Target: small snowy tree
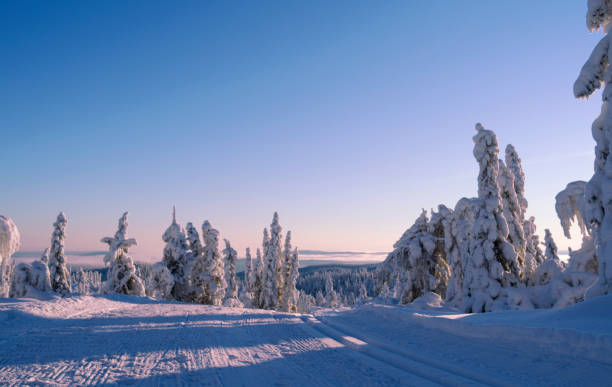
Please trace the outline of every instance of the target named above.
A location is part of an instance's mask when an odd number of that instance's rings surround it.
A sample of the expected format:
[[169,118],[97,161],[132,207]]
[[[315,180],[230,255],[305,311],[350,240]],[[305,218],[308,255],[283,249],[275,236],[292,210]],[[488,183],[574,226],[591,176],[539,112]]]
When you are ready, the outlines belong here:
[[238,298],[238,283],[237,285],[235,266],[236,266],[237,254],[236,250],[232,248],[230,243],[226,238],[225,241],[226,248],[223,250],[225,267],[225,276],[227,283],[227,288],[226,288],[224,304],[225,306],[234,307],[242,306]]
[[189,270],[190,266],[187,252],[188,248],[186,237],[182,227],[176,222],[176,212],[173,206],[173,212],[172,223],[166,230],[162,236],[162,240],[166,243],[163,253],[163,261],[174,278],[174,285],[171,293],[174,298],[179,301],[192,301],[193,297],[189,279]]
[[326,306],[332,308],[338,307],[339,305],[338,295],[334,289],[333,282],[331,276],[331,275],[328,271],[325,278],[325,282]]
[[110,263],[105,286],[106,293],[120,293],[128,295],[145,296],[145,289],[143,283],[136,273],[136,269],[131,258],[128,254],[128,249],[132,246],[136,246],[136,240],[132,238],[127,239],[126,236],[128,224],[128,212],[125,212],[119,220],[118,225],[118,230],[113,237],[104,237],[100,241],[109,245],[109,250],[103,261]]
[[534,278],[535,272],[537,268],[544,260],[544,255],[540,247],[539,237],[536,233],[535,217],[531,217],[524,221],[524,232],[526,239],[524,277],[529,285],[533,285],[535,281]]
[[49,260],[49,268],[51,280],[51,284],[53,291],[65,295],[71,292],[70,272],[67,267],[64,252],[65,228],[67,223],[67,219],[63,212],[60,212],[54,225],[54,229],[51,240],[51,244]]
[[31,280],[30,285],[37,290],[41,292],[48,292],[52,290],[50,278],[50,273],[48,265],[49,258],[48,257],[49,253],[49,249],[47,247],[43,252],[43,253],[39,261],[32,262],[31,267]]

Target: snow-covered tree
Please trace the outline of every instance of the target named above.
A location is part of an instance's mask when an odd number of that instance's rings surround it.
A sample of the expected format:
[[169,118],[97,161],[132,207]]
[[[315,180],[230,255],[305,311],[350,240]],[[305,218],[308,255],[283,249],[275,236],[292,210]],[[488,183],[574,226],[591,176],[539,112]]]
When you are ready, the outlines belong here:
[[558,249],[556,243],[555,243],[551,233],[549,229],[545,229],[545,240],[543,244],[544,244],[545,248],[545,259],[550,259],[559,260],[558,253],[557,255]]
[[463,264],[467,261],[469,253],[469,245],[474,224],[476,212],[479,207],[479,201],[475,198],[462,198],[456,204],[450,224],[450,243],[447,253],[447,261],[451,268],[451,275],[446,293],[446,301],[457,307],[462,304],[462,293],[464,277],[463,272]]
[[337,293],[334,289],[333,282],[331,276],[328,271],[325,280],[325,292],[326,296],[325,300],[326,300],[325,304],[327,307],[334,308],[339,306],[339,302]]
[[535,281],[534,279],[534,275],[537,268],[544,260],[544,255],[541,249],[540,245],[539,237],[536,232],[535,217],[531,217],[524,221],[524,232],[526,239],[525,261],[524,272],[524,277],[528,285],[533,285]]
[[264,264],[261,253],[261,249],[257,248],[256,253],[256,259],[254,265],[254,283],[252,305],[250,305],[254,308],[261,308],[261,297],[263,289],[263,280]]
[[20,249],[20,234],[18,229],[12,219],[5,216],[0,215],[0,296],[8,296],[8,288],[10,285],[10,275],[11,270],[10,259],[13,254]]
[[264,229],[263,243],[262,241],[264,256],[263,258],[264,262],[264,266],[262,272],[262,286],[260,300],[260,307],[264,309],[275,309],[278,305],[278,293],[277,288],[276,265],[278,261],[278,254],[274,253],[275,249],[271,247],[270,239],[267,228]]
[[31,267],[31,286],[37,290],[43,292],[47,292],[52,290],[50,277],[50,273],[48,265],[49,257],[49,250],[47,247],[43,252],[43,253],[39,261],[32,262]]
[[135,239],[131,238],[126,238],[128,223],[128,212],[125,212],[119,220],[118,225],[118,230],[113,237],[104,237],[100,241],[109,245],[109,250],[103,261],[110,263],[105,286],[106,293],[120,293],[130,295],[145,296],[145,289],[143,283],[136,273],[136,269],[132,260],[128,253],[128,249],[137,244]]
[[71,281],[70,272],[67,267],[64,252],[65,229],[67,223],[67,219],[63,212],[60,212],[54,225],[54,228],[51,240],[51,245],[49,259],[49,267],[51,279],[51,284],[53,291],[57,292],[63,295],[71,293]]
[[400,302],[408,303],[427,292],[434,291],[444,296],[450,275],[450,269],[446,261],[446,252],[445,223],[448,230],[451,211],[444,206],[440,206],[438,211],[432,219],[431,225],[424,210],[414,223],[393,246],[394,250],[390,253],[383,266],[383,270],[391,271],[392,276],[383,276],[382,280],[388,288],[390,281],[394,281],[394,289],[401,289]]
[[359,292],[358,300],[356,300],[360,303],[363,303],[367,301],[368,299],[367,289],[364,283],[362,283],[360,287]]
[[302,313],[303,314],[307,313],[311,313],[313,307],[316,303],[315,298],[312,296],[301,291],[299,291],[299,294],[296,308],[298,313]]
[[226,306],[235,307],[242,305],[238,299],[238,285],[236,277],[235,265],[236,267],[237,254],[236,250],[232,248],[230,242],[226,239],[224,239],[226,248],[223,250],[225,269],[225,278],[227,282],[227,288],[226,288],[224,304]]
[[[101,294],[104,288],[100,271],[91,271],[81,268],[76,272],[72,273],[72,279],[73,291],[83,294],[87,295],[94,294]],[[137,269],[137,276],[142,279],[139,274]]]
[[174,278],[174,285],[171,293],[174,298],[179,301],[193,301],[193,296],[191,286],[189,279],[190,271],[189,273],[190,266],[188,254],[189,245],[188,247],[184,229],[176,222],[176,212],[173,206],[173,212],[172,223],[166,230],[162,236],[162,240],[166,243],[163,253],[163,261]]
[[505,151],[505,163],[507,168],[512,172],[515,190],[517,199],[520,206],[520,213],[521,225],[524,221],[526,212],[529,203],[525,197],[525,175],[522,166],[522,161],[513,145],[507,144]]
[[478,179],[478,196],[480,204],[476,214],[469,249],[469,254],[463,266],[464,279],[462,301],[465,312],[483,312],[510,308],[515,306],[509,304],[503,289],[507,287],[516,286],[519,282],[520,268],[514,248],[507,238],[509,232],[508,225],[504,216],[503,207],[498,181],[499,170],[498,156],[499,152],[497,138],[492,131],[484,129],[481,124],[476,124],[477,133],[473,138],[475,144],[474,155],[479,164],[480,169]]
[[585,214],[586,223],[593,231],[598,260],[598,281],[588,290],[587,297],[593,297],[612,292],[612,157],[607,156],[612,152],[611,146],[612,138],[612,109],[608,109],[608,103],[612,90],[611,86],[612,72],[609,65],[612,48],[608,32],[610,23],[612,19],[612,2],[605,0],[588,0],[587,5],[586,26],[592,31],[602,29],[605,35],[596,46],[589,58],[582,68],[577,80],[574,84],[574,94],[577,98],[588,97],[601,87],[603,81],[605,86],[602,95],[603,102],[600,115],[594,122],[592,126],[592,134],[596,143],[595,152],[594,174],[586,185],[585,192],[586,203]]
[[[283,293],[284,299],[283,305],[284,307],[284,311],[293,312],[298,312],[298,305],[299,292],[296,288],[296,284],[299,273],[298,268],[299,264],[298,251],[296,247],[291,253],[285,255],[285,260],[287,268],[287,272],[285,280],[285,289]],[[286,243],[285,248],[290,250],[290,243]]]
[[203,254],[195,264],[192,279],[198,295],[198,302],[220,306],[225,298],[226,285],[223,261],[218,249],[219,237],[219,232],[211,226],[211,225],[206,219],[202,226],[202,236],[204,243]]
[[283,296],[285,272],[284,271],[284,257],[282,251],[282,237],[281,233],[282,229],[279,222],[279,217],[276,211],[273,216],[273,220],[270,226],[270,239],[268,249],[268,253],[270,257],[275,263],[274,263],[276,275],[275,282],[276,280],[276,288],[277,294],[275,302],[276,302],[276,308],[280,309],[284,309],[283,302],[284,298]]
[[315,301],[316,305],[319,306],[324,306],[326,301],[321,290],[319,290],[316,292]]
[[521,205],[519,197],[517,195],[516,185],[514,181],[514,173],[502,160],[498,160],[499,168],[498,182],[503,208],[503,213],[507,223],[509,232],[507,238],[514,248],[518,269],[517,273],[519,278],[524,282],[524,274],[526,247],[526,242],[524,234],[524,214],[525,210]]

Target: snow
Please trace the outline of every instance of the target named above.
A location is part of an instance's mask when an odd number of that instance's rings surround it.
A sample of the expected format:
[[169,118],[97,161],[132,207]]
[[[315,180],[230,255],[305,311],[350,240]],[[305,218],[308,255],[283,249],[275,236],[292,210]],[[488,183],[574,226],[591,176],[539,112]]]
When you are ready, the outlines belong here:
[[443,306],[440,298],[430,292],[408,307],[367,304],[357,308],[320,309],[312,316],[260,310],[180,303],[117,294],[101,296],[69,295],[65,298],[50,295],[46,300],[0,298],[0,384],[121,385],[333,385],[357,384],[362,385],[600,385],[612,372],[612,296],[604,296],[561,310],[514,311],[467,315]]

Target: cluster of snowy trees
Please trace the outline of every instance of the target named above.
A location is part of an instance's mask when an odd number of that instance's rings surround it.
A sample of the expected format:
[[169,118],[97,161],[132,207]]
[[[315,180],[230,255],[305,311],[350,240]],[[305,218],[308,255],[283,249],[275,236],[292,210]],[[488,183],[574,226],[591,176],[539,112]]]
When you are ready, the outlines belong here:
[[478,198],[461,198],[453,210],[441,204],[428,218],[425,210],[395,244],[393,250],[379,269],[379,279],[389,288],[398,289],[400,303],[409,303],[429,292],[437,293],[449,303],[467,312],[482,312],[498,310],[560,307],[572,304],[583,299],[586,291],[594,279],[594,258],[590,228],[586,227],[581,217],[584,199],[579,183],[573,183],[557,196],[557,210],[567,236],[571,220],[577,218],[585,238],[583,248],[570,254],[568,267],[558,258],[556,246],[549,231],[545,230],[545,241],[540,243],[533,217],[527,218],[526,214],[528,203],[525,197],[525,178],[520,158],[512,144],[506,147],[504,160],[500,159],[496,134],[477,123],[474,139],[474,155],[479,165],[478,186]]
[[224,240],[225,249],[219,252],[219,233],[207,220],[202,223],[202,239],[192,223],[188,223],[185,230],[177,221],[174,209],[172,223],[161,236],[165,244],[162,262],[151,265],[135,265],[128,252],[129,248],[137,244],[135,239],[127,237],[128,213],[124,213],[119,220],[117,230],[113,237],[104,237],[100,241],[108,245],[108,251],[104,257],[104,263],[108,265],[107,280],[103,282],[99,272],[81,270],[71,275],[64,253],[65,231],[68,218],[61,212],[54,223],[50,249],[46,249],[40,260],[31,264],[21,263],[15,266],[9,263],[9,258],[19,247],[19,232],[10,219],[2,217],[0,225],[0,237],[12,241],[1,241],[0,245],[5,251],[0,251],[2,267],[0,285],[6,283],[2,296],[16,297],[33,296],[40,292],[55,292],[63,296],[74,291],[85,294],[100,293],[116,293],[214,305],[223,305],[233,307],[246,306],[255,308],[274,309],[293,312],[303,311],[310,306],[300,295],[296,288],[299,262],[298,249],[291,246],[291,231],[287,232],[283,246],[279,215],[275,212],[269,232],[264,228],[263,256],[258,248],[255,260],[251,257],[250,248],[246,249],[247,269],[244,282],[239,280],[236,273],[237,252],[232,247],[229,240]]
[[366,267],[361,266],[347,267],[326,266],[310,270],[300,275],[297,285],[304,302],[311,306],[327,307],[352,306],[368,301],[375,297],[381,302],[389,302],[393,297],[393,291],[387,288],[383,289],[380,285],[385,286],[384,282],[379,282],[376,276],[375,266],[370,265]]

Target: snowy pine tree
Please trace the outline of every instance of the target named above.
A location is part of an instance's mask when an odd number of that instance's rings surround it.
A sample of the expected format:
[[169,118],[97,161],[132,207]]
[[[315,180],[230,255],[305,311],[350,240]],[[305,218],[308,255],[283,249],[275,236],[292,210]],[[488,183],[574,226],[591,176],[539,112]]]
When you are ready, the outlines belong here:
[[190,272],[190,265],[188,253],[189,248],[183,228],[176,222],[176,212],[173,206],[173,212],[172,223],[166,230],[162,236],[162,240],[166,243],[163,253],[163,261],[174,278],[174,285],[171,293],[174,298],[179,301],[192,301],[193,297],[192,290],[189,278]]
[[205,303],[220,306],[224,299],[227,285],[225,280],[224,269],[222,258],[218,250],[219,236],[219,232],[211,226],[209,222],[205,221],[202,226],[202,236],[205,244],[204,248],[202,261],[206,266],[203,271],[204,275],[199,278],[205,280],[204,286],[199,285],[206,290],[205,297]]
[[480,203],[475,219],[471,238],[468,258],[463,266],[464,279],[462,301],[465,312],[483,312],[511,308],[515,307],[514,302],[508,302],[503,288],[515,286],[519,283],[520,269],[514,247],[506,240],[509,233],[508,225],[504,216],[503,207],[498,181],[499,168],[498,157],[499,150],[496,136],[492,131],[484,129],[481,124],[476,124],[477,133],[473,138],[475,144],[474,155],[479,164],[480,169],[478,179],[478,196]]
[[63,295],[71,293],[71,281],[70,272],[67,268],[64,253],[65,227],[66,229],[67,219],[63,212],[60,212],[54,225],[54,229],[51,240],[51,244],[49,260],[49,268],[51,279],[51,284],[53,291],[57,292]]
[[[285,279],[285,288],[283,293],[284,299],[283,305],[284,309],[282,310],[289,312],[298,312],[298,304],[299,292],[296,288],[296,284],[299,273],[298,269],[299,265],[298,251],[296,247],[291,253],[285,255],[285,260],[287,268],[287,273]],[[285,248],[290,250],[290,243],[286,243]]]
[[284,308],[283,302],[284,300],[283,294],[285,273],[283,269],[284,267],[284,257],[281,244],[282,238],[281,231],[282,229],[279,223],[279,217],[276,211],[273,216],[273,220],[270,226],[270,241],[268,251],[275,263],[276,277],[276,288],[277,292],[276,303],[276,308],[280,309]]
[[128,254],[128,248],[136,245],[136,240],[132,238],[126,239],[128,223],[128,212],[125,212],[119,220],[118,225],[118,230],[113,237],[104,237],[100,241],[109,245],[109,250],[103,261],[110,263],[105,286],[106,293],[120,293],[129,295],[144,296],[145,292],[144,286],[141,280],[136,273],[136,269],[131,258]]
[[264,264],[261,253],[259,247],[256,251],[256,259],[254,265],[254,283],[252,305],[250,305],[254,308],[261,308],[261,297],[263,289],[263,278]]
[[235,265],[236,267],[237,254],[236,250],[232,248],[230,243],[226,238],[225,241],[226,248],[223,250],[225,267],[225,278],[227,282],[227,288],[226,288],[224,304],[226,306],[233,307],[242,306],[238,298],[238,285],[236,277]]
[[49,250],[47,247],[43,252],[43,253],[39,261],[32,262],[31,267],[31,278],[30,285],[37,290],[43,292],[47,292],[52,290],[50,278],[50,273],[48,265],[49,257]]
[[276,265],[278,261],[278,253],[275,252],[278,250],[271,246],[271,242],[269,237],[267,228],[264,228],[263,246],[264,256],[264,264],[262,272],[262,286],[259,305],[263,309],[274,309],[278,306],[277,273]]
[[333,282],[330,273],[328,272],[325,279],[325,289],[326,299],[325,297],[326,302],[325,303],[326,307],[333,308],[338,307],[339,305],[338,295],[334,289]]
[[602,29],[605,35],[596,46],[589,58],[582,68],[577,80],[574,84],[574,94],[577,98],[588,97],[601,87],[603,81],[605,85],[602,95],[603,101],[600,115],[592,124],[592,134],[596,142],[595,151],[594,174],[586,186],[585,195],[586,199],[585,217],[586,223],[593,231],[598,260],[598,280],[587,293],[587,298],[612,293],[612,157],[607,156],[612,152],[610,144],[612,140],[612,109],[608,109],[608,103],[612,90],[609,80],[612,79],[612,71],[609,66],[612,47],[608,33],[610,22],[612,18],[612,2],[605,0],[589,0],[587,4],[587,27],[592,31]]

